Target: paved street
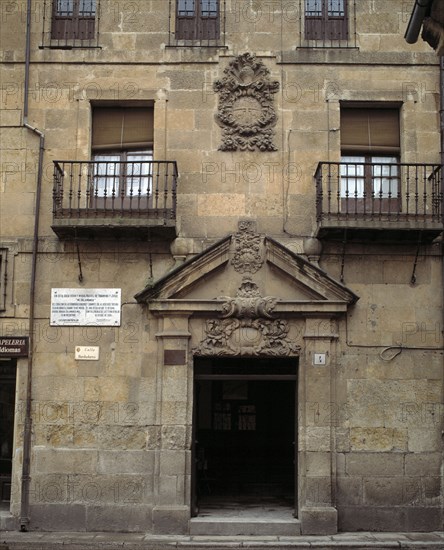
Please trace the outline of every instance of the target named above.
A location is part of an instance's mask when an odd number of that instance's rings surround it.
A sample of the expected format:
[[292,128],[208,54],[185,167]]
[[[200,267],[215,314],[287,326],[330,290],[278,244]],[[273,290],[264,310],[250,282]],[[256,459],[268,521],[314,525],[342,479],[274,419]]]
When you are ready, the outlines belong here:
[[416,550],[429,549],[444,550],[444,532],[424,533],[375,533],[371,532],[343,533],[331,536],[266,537],[251,537],[232,536],[228,537],[182,536],[159,536],[139,534],[116,533],[30,532],[26,533],[14,532],[0,532],[0,550],[102,550],[122,549],[127,550],[156,550],[165,547],[182,547],[187,550],[203,548],[248,548],[249,550],[277,548],[281,550],[293,548],[311,548],[319,550],[338,549],[351,549],[355,550],[366,549],[378,550],[397,549],[409,549]]

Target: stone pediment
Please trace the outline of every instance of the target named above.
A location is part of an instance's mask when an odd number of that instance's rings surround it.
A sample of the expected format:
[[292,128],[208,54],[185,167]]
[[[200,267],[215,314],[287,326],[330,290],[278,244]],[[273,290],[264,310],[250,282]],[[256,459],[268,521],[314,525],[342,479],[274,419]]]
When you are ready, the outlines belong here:
[[213,313],[218,318],[273,318],[298,314],[325,314],[334,315],[343,313],[359,299],[351,290],[333,279],[321,269],[272,238],[256,233],[250,222],[241,222],[238,232],[222,239],[201,253],[188,260],[134,296],[139,303],[147,303],[152,311],[180,311],[198,314]]

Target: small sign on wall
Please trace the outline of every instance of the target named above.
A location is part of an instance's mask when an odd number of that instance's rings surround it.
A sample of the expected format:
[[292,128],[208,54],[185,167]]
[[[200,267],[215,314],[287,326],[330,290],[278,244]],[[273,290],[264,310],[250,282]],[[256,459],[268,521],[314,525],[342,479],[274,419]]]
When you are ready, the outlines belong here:
[[80,360],[95,361],[99,360],[99,356],[100,348],[96,346],[75,346],[75,360]]
[[24,357],[28,356],[29,346],[29,337],[17,336],[15,337],[0,337],[0,357]]
[[326,364],[326,353],[314,353],[313,356],[313,365],[318,366],[325,366]]

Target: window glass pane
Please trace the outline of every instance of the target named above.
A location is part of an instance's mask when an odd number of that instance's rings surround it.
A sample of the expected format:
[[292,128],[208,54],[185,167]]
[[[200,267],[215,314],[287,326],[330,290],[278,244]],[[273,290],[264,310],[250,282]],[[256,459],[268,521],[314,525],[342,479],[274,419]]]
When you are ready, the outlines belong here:
[[137,198],[137,197],[150,195],[152,190],[152,162],[152,152],[133,152],[127,154],[126,177],[126,196]]
[[120,165],[118,161],[120,161],[120,155],[96,155],[94,158],[94,182],[93,197],[106,197],[108,198],[117,197],[119,192],[119,181]]
[[218,12],[218,0],[201,0],[201,15],[205,17],[216,17]]
[[178,0],[178,15],[181,16],[194,16],[195,14],[195,0]]
[[57,15],[62,16],[72,16],[73,14],[73,8],[74,0],[57,0],[56,5],[56,11]]
[[95,15],[96,11],[96,0],[80,0],[79,11],[79,15],[87,17],[89,16],[91,17]]
[[344,6],[344,0],[328,0],[328,16],[342,17],[345,15]]
[[322,16],[322,4],[323,0],[306,0],[305,5],[305,15],[310,17],[321,16]]
[[397,166],[398,159],[395,157],[378,157],[371,157],[372,167],[372,172],[373,190],[376,198],[393,198],[398,196],[398,164]]
[[343,156],[341,159],[340,171],[341,183],[341,197],[350,198],[362,198],[364,195],[364,168],[365,156]]

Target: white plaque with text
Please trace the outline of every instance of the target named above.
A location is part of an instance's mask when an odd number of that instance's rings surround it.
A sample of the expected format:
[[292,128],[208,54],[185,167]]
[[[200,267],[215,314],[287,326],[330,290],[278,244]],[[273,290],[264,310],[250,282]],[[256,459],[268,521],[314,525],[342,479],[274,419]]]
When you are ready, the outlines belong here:
[[121,308],[121,289],[84,289],[62,288],[54,288],[51,292],[51,315],[50,324],[62,326],[120,326]]

